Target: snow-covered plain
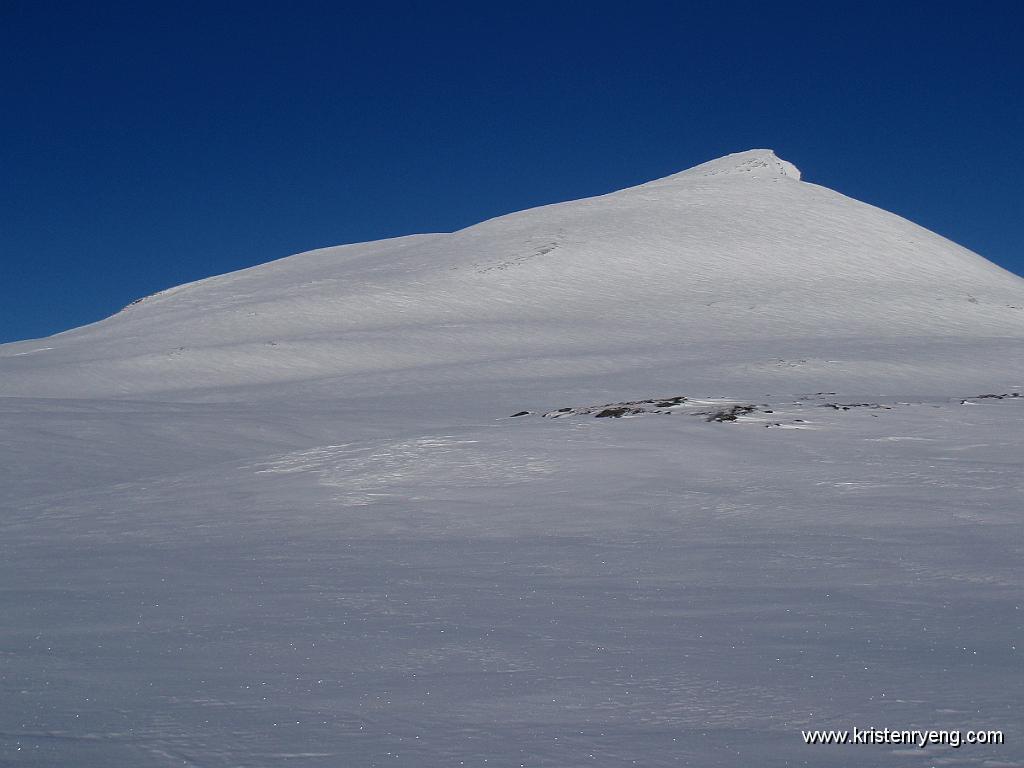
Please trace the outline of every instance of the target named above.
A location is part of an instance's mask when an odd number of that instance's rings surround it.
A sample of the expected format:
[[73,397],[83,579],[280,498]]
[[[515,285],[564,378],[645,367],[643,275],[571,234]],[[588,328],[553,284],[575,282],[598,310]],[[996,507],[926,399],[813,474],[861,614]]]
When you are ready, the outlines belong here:
[[[459,231],[324,249],[163,291],[104,321],[49,338],[0,346],[0,766],[160,766],[1012,766],[1024,764],[1024,595],[1021,457],[1024,453],[1024,281],[911,222],[812,184],[768,150],[753,150],[610,195],[512,214]],[[801,729],[855,728],[1002,729],[1007,743],[993,746],[804,746]],[[605,405],[645,401],[639,414],[595,419]]]

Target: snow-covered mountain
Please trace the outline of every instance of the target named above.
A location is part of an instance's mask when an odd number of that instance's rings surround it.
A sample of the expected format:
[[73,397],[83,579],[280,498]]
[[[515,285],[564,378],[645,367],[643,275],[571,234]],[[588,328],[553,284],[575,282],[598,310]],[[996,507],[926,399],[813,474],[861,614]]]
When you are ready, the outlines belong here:
[[[1024,472],[1024,280],[897,216],[804,181],[793,164],[754,149],[612,194],[509,214],[463,230],[323,249],[159,292],[100,322],[45,339],[0,345],[0,766],[154,766],[844,766],[1024,764],[1020,721]],[[801,730],[855,728],[1003,730],[1003,745],[807,746]]]
[[[728,156],[654,182],[611,194],[511,214],[450,234],[425,235],[318,250],[160,292],[103,321],[35,343],[3,347],[1,393],[45,396],[174,393],[190,397],[209,388],[363,375],[377,392],[380,374],[425,375],[464,385],[472,380],[603,374],[618,367],[666,368],[660,379],[686,383],[694,368],[690,352],[709,344],[752,344],[746,364],[756,366],[777,357],[805,358],[810,354],[799,342],[780,344],[780,340],[861,338],[900,343],[912,338],[980,339],[1019,338],[1024,331],[1024,282],[984,259],[897,216],[800,180],[798,170],[766,149]],[[721,370],[721,387],[734,390],[745,371]],[[860,360],[847,362],[838,375],[855,374]]]

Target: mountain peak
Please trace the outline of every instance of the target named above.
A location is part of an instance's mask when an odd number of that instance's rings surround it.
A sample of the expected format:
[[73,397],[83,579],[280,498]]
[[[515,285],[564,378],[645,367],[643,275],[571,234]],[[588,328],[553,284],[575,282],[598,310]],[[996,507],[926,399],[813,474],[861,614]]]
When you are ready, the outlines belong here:
[[[1024,282],[980,257],[899,217],[815,184],[800,183],[797,169],[768,150],[756,149],[719,158],[673,176],[618,192],[507,214],[449,234],[425,235],[321,249],[164,291],[107,320],[20,347],[0,346],[0,396],[53,397],[229,392],[236,387],[344,381],[376,398],[375,381],[398,382],[465,371],[482,383],[514,378],[522,365],[549,381],[586,381],[591,371],[633,371],[670,381],[717,382],[728,387],[752,370],[767,371],[764,387],[787,361],[811,359],[807,344],[829,350],[843,339],[902,340],[943,336],[966,347],[975,339],[1024,339]],[[839,354],[798,371],[809,391],[823,390],[840,370]],[[721,362],[716,345],[733,350],[749,344],[732,362]],[[858,362],[846,363],[850,385],[863,380]],[[852,362],[869,353],[855,343],[847,354]],[[938,369],[922,358],[921,376]],[[974,374],[952,365],[949,376]]]
[[706,177],[729,175],[739,175],[760,178],[774,178],[783,177],[800,180],[801,174],[798,168],[791,163],[778,157],[772,149],[754,149],[727,155],[691,168],[668,178],[701,176]]

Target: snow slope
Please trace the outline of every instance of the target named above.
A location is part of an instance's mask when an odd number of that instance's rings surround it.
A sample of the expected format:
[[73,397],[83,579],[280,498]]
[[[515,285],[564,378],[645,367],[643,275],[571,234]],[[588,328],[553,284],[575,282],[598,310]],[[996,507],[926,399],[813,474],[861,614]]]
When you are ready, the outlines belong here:
[[[0,765],[25,766],[889,766],[1024,765],[1019,711],[1024,688],[1020,455],[1024,455],[1024,281],[906,220],[801,180],[795,165],[755,149],[613,194],[511,214],[459,231],[323,249],[160,292],[101,322],[44,339],[0,346]],[[804,746],[801,728],[1002,728],[1002,746]],[[627,418],[594,417],[625,402]]]
[[[902,342],[919,336],[952,339],[1020,338],[1024,324],[1021,280],[970,252],[907,221],[820,187],[798,181],[799,172],[770,152],[757,150],[723,158],[667,178],[612,194],[511,214],[451,234],[419,236],[319,250],[164,291],[106,320],[34,344],[5,346],[0,393],[43,396],[171,393],[190,397],[214,387],[371,375],[375,391],[379,374],[425,372],[448,382],[598,373],[621,367],[667,365],[698,343],[745,343],[802,356],[800,344],[778,340],[856,338]],[[690,363],[671,372],[676,379],[693,368]]]

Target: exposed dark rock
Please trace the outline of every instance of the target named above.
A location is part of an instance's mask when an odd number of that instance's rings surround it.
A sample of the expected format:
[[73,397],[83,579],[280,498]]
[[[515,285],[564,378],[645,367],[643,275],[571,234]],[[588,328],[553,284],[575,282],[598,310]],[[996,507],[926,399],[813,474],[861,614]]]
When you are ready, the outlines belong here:
[[521,411],[514,414],[512,414],[510,418],[520,417],[521,416],[527,415],[531,412],[527,411]]
[[971,398],[963,399],[960,402],[961,405],[969,404],[973,400],[992,399],[996,399],[1000,400],[1008,398],[1017,398],[1021,397],[1021,392],[1013,392],[1011,393],[996,394],[992,393],[978,395]]
[[757,409],[752,405],[735,405],[729,408],[721,410],[708,416],[707,422],[729,422],[736,421],[738,416],[748,414]]
[[687,399],[682,396],[676,396],[676,397],[665,399],[659,402],[655,402],[655,406],[661,408],[667,408],[682,404]]
[[620,418],[626,414],[642,412],[638,409],[636,410],[625,407],[612,407],[610,408],[606,408],[595,414],[595,418]]
[[542,414],[545,418],[559,418],[566,415],[593,415],[599,418],[620,418],[626,415],[651,414],[671,414],[670,409],[683,404],[687,401],[686,396],[674,396],[588,406],[562,408]]
[[838,410],[849,410],[853,408],[891,409],[891,407],[875,403],[849,403],[845,404],[839,403],[825,403],[820,407],[829,407]]

